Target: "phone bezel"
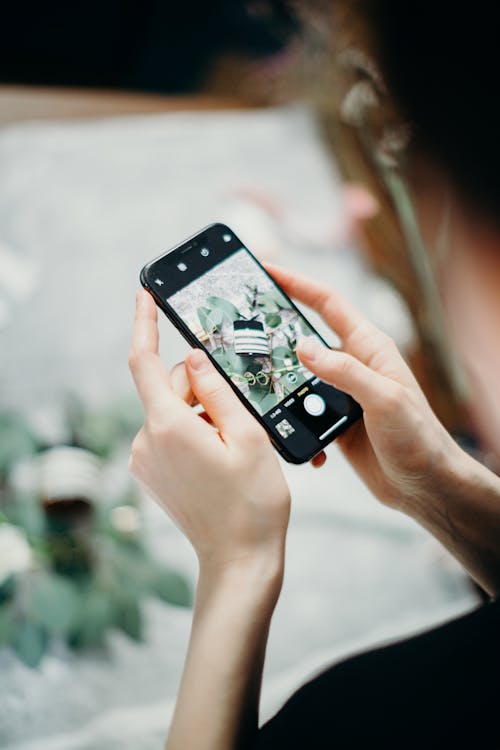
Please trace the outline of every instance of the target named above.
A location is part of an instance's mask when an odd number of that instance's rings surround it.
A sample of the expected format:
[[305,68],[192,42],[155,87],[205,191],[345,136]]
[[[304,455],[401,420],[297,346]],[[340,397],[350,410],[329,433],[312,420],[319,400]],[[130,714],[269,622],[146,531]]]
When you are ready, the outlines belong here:
[[215,222],[208,225],[152,260],[141,269],[140,276],[141,285],[152,295],[156,303],[185,339],[194,348],[199,348],[205,351],[214,365],[231,387],[239,399],[265,429],[273,445],[278,452],[287,462],[299,465],[308,462],[318,454],[329,444],[337,438],[362,416],[362,410],[358,403],[353,400],[353,410],[347,415],[347,420],[333,432],[327,441],[319,449],[315,449],[304,457],[296,457],[288,451],[284,442],[280,441],[250,402],[226,374],[221,366],[211,355],[204,345],[197,339],[184,322],[167,301],[161,298],[156,290],[148,283],[147,274],[155,265],[169,255],[174,253],[188,244],[197,242],[200,237],[209,231],[219,228],[233,235],[266,275],[277,287],[290,304],[306,321],[309,326],[325,345],[329,346],[328,344],[293,301],[279,286],[266,269],[247,247],[239,239],[235,232],[222,222]]

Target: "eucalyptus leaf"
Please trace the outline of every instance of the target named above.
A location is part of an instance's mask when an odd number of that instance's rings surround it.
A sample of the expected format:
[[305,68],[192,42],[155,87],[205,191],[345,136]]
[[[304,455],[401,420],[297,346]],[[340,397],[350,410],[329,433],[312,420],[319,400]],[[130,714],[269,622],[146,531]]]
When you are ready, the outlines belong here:
[[26,421],[18,415],[10,413],[4,413],[0,415],[0,475],[6,473],[10,466],[21,458],[33,454],[39,446],[38,442]]
[[121,428],[120,424],[107,412],[95,412],[84,413],[80,422],[75,425],[75,433],[78,439],[78,443],[102,458],[109,456],[112,450],[120,438]]
[[46,631],[42,626],[30,621],[23,621],[16,626],[11,645],[21,660],[28,666],[35,669],[39,664],[48,646],[48,635]]
[[277,327],[282,324],[282,319],[280,315],[276,313],[266,313],[265,318],[265,322],[268,327],[273,328]]
[[210,317],[211,313],[211,308],[201,306],[197,308],[197,315],[199,320],[202,327],[206,333],[213,333],[214,329],[214,325]]
[[273,393],[268,393],[261,399],[259,403],[259,407],[262,413],[264,413],[271,409],[276,405],[277,401],[276,393],[272,392]]
[[271,294],[275,302],[280,309],[290,309],[290,303],[281,292],[277,289],[273,289]]
[[253,367],[257,372],[262,366],[252,358],[245,355],[239,355],[234,352],[234,350],[231,350],[226,353],[226,357],[230,370],[236,373],[242,374],[246,371],[251,371]]
[[214,308],[220,309],[229,320],[231,322],[240,319],[242,316],[240,312],[233,303],[223,298],[215,296],[211,296],[207,298],[207,302]]
[[0,585],[0,607],[5,602],[11,600],[15,593],[16,589],[16,575],[10,574]]
[[69,580],[58,575],[53,574],[40,576],[34,576],[31,603],[31,611],[36,620],[51,633],[63,635],[70,631],[73,624],[80,613],[80,599],[76,588]]
[[160,599],[171,604],[187,607],[192,604],[192,594],[191,589],[185,577],[177,572],[163,569],[158,569],[153,579],[152,586],[152,590]]
[[257,387],[251,387],[249,397],[251,402],[261,415],[263,414],[275,406],[277,402],[277,398],[275,393],[268,390],[268,388]]
[[10,516],[13,523],[23,528],[28,537],[36,538],[40,538],[46,530],[46,518],[40,503],[38,496],[24,493],[16,493],[15,500],[9,507]]
[[270,313],[273,312],[277,312],[281,309],[286,308],[285,300],[277,292],[269,291],[262,294],[259,302],[259,306],[262,311]]
[[294,354],[288,347],[280,346],[275,346],[272,351],[272,360],[279,360],[283,361],[286,358],[293,358]]
[[0,607],[0,646],[10,642],[15,631],[15,619],[13,609],[7,605],[5,605]]
[[90,590],[82,597],[80,612],[77,620],[73,628],[68,637],[68,644],[74,648],[78,648],[96,646],[103,643],[106,631],[113,623],[114,613],[112,603],[109,595],[104,591],[96,588]]
[[142,617],[139,605],[136,600],[126,600],[122,599],[117,605],[115,611],[115,625],[132,639],[138,641],[142,640],[143,634],[143,624]]

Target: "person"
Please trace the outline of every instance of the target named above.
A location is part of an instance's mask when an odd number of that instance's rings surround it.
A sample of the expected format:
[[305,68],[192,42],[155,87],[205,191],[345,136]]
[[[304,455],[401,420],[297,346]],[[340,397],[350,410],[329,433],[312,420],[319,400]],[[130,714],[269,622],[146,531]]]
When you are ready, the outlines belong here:
[[[317,376],[352,395],[362,406],[364,417],[337,440],[337,444],[373,493],[384,504],[411,517],[436,537],[459,561],[491,599],[469,615],[413,638],[354,657],[331,667],[296,692],[273,718],[259,729],[258,714],[261,679],[269,627],[283,579],[290,494],[279,463],[265,431],[247,411],[201,349],[195,349],[169,373],[159,356],[156,306],[147,292],[139,291],[129,363],[147,417],[131,448],[130,471],[182,529],[197,553],[199,569],[190,642],[167,743],[168,750],[214,750],[373,747],[393,748],[480,747],[498,744],[497,699],[500,670],[500,546],[500,478],[465,453],[440,424],[395,343],[326,284],[270,264],[267,269],[289,296],[316,310],[341,339],[341,348],[335,351],[310,338],[299,341],[297,352],[303,364]],[[379,6],[394,9],[389,26],[400,29],[393,19],[407,11],[406,5],[380,0]],[[420,118],[421,125],[432,144],[432,121]],[[488,167],[483,191],[491,197],[491,173]],[[201,417],[190,406],[196,398],[205,410]],[[409,46],[400,41],[400,53],[410,59]],[[313,460],[314,466],[323,466],[326,456],[322,453]],[[449,143],[446,159],[459,158]],[[418,123],[418,106],[427,106],[424,96],[413,113]],[[476,168],[470,180],[481,181],[481,172]],[[492,201],[481,203],[491,215]],[[468,176],[457,170],[457,182]],[[455,132],[451,141],[456,144],[460,136]],[[438,117],[448,116],[444,106]],[[470,134],[462,132],[463,144]]]

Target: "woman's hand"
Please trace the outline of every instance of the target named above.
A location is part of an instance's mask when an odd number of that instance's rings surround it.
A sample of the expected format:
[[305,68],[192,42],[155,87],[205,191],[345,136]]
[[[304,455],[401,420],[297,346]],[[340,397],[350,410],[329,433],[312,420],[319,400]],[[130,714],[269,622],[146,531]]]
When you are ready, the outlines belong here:
[[[188,385],[178,371],[172,378],[158,356],[158,335],[156,306],[150,294],[141,290],[138,294],[136,314],[129,364],[146,413],[145,423],[133,442],[130,463],[130,471],[167,512],[191,542],[204,569],[221,571],[235,565],[253,564],[256,560],[275,561],[281,567],[290,506],[289,491],[274,451],[264,430],[244,407],[204,353],[197,348],[188,354],[185,363]],[[212,424],[195,413],[185,400],[189,387],[204,408]]]
[[391,339],[373,325],[329,287],[284,269],[268,265],[268,270],[288,294],[316,310],[342,339],[343,351],[327,349],[316,337],[302,339],[296,351],[304,365],[323,380],[350,394],[363,408],[363,418],[339,438],[337,442],[352,465],[375,495],[385,504],[412,513],[419,503],[436,494],[452,458],[461,451],[433,413],[415,378]]

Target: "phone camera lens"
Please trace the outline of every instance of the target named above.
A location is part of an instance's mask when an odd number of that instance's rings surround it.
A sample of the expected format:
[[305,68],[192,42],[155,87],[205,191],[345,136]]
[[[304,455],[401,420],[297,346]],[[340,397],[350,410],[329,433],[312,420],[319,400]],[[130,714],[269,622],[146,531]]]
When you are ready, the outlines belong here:
[[204,247],[200,250],[200,254],[204,257],[206,257],[209,255],[209,251],[208,248]]

